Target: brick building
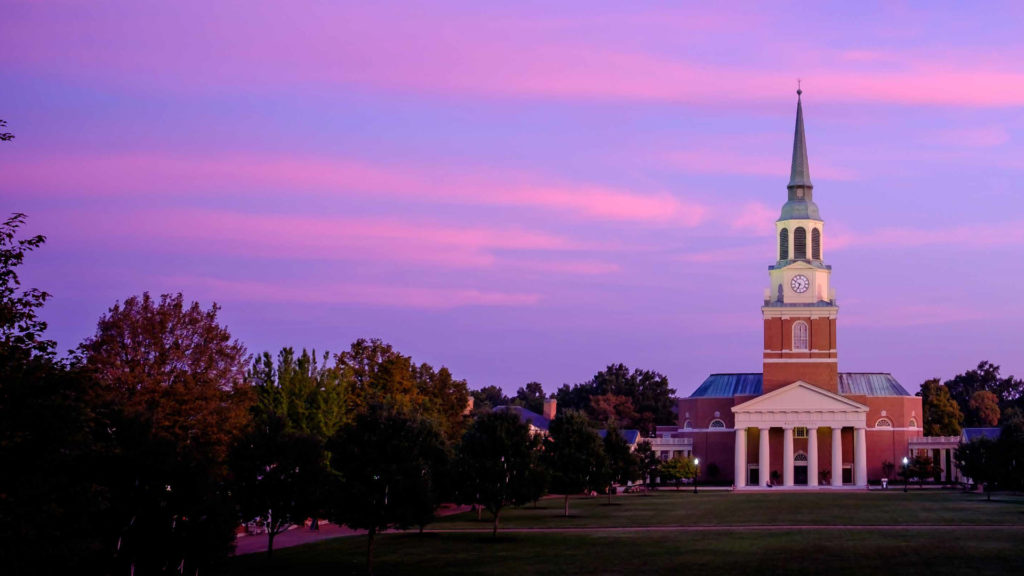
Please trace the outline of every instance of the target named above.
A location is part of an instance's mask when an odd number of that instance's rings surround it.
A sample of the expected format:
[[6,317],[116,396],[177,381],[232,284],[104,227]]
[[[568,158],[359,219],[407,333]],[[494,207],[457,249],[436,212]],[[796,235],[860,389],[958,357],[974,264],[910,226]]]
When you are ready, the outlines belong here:
[[[825,227],[813,198],[799,89],[791,173],[787,199],[776,222],[776,262],[769,266],[769,287],[765,290],[762,306],[764,337],[762,374],[712,374],[690,397],[678,400],[679,425],[659,428],[652,445],[665,457],[680,454],[700,458],[705,479],[732,480],[737,488],[772,485],[788,486],[863,486],[882,477],[882,461],[899,462],[907,453],[910,440],[922,437],[922,400],[908,393],[889,373],[839,373],[838,368],[837,317],[839,309],[830,283],[831,267],[825,263]],[[717,478],[707,478],[709,469],[717,472]]]

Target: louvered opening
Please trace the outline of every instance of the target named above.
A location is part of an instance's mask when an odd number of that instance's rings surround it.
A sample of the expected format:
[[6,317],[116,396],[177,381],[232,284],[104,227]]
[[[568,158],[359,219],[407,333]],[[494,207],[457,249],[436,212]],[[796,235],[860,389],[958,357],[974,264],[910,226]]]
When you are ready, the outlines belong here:
[[812,259],[817,260],[821,260],[821,252],[820,245],[821,237],[820,230],[816,229],[812,229]]
[[788,229],[783,228],[780,232],[779,239],[779,260],[787,260],[789,257],[789,236]]
[[806,231],[804,227],[799,227],[794,230],[794,254],[793,259],[807,259],[806,244]]

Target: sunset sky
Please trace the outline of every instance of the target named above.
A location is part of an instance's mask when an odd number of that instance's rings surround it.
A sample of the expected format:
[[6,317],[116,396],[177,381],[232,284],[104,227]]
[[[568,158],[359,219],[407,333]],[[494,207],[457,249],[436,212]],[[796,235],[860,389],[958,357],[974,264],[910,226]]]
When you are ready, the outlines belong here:
[[798,77],[802,82],[811,174],[825,226],[824,252],[839,305],[839,370],[891,372],[912,392],[928,377],[950,378],[986,359],[1024,377],[1024,7],[1019,3],[854,3],[828,8],[809,3],[543,2],[147,2],[0,0],[0,116],[17,139],[0,145],[0,209],[29,214],[27,231],[49,239],[23,266],[22,283],[53,293],[44,315],[62,351],[78,345],[109,306],[134,294],[182,291],[188,299],[222,304],[221,319],[252,353],[289,346],[338,351],[359,337],[380,337],[420,362],[447,366],[473,388],[494,384],[509,392],[534,379],[551,391],[617,362],[663,372],[684,396],[712,372],[759,372],[762,346],[760,305],[774,254],[773,227],[786,196]]

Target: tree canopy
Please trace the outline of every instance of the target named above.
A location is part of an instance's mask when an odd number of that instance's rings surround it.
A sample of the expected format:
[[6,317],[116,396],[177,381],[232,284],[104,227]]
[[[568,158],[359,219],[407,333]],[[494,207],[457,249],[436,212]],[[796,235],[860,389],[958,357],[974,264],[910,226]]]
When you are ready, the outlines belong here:
[[606,474],[607,464],[601,439],[582,413],[570,410],[564,412],[551,422],[548,437],[545,442],[544,451],[547,467],[550,473],[552,491],[564,495],[564,514],[568,516],[570,495],[578,494],[589,491],[603,490],[606,486]]
[[491,412],[480,416],[469,426],[457,450],[457,463],[455,467],[460,501],[482,505],[493,517],[493,535],[497,533],[501,511],[508,506],[520,506],[537,498],[535,476],[538,472],[540,440],[530,434],[529,428],[516,414],[509,412]]
[[923,427],[925,436],[955,436],[960,434],[963,417],[959,406],[951,396],[947,387],[940,383],[939,379],[931,379],[922,384],[921,391],[924,419]]
[[[571,386],[565,383],[555,394],[561,410],[570,409],[584,412],[595,424],[604,426],[613,416],[620,426],[638,428],[645,434],[652,433],[656,425],[669,425],[677,420],[673,411],[675,389],[670,388],[668,379],[658,372],[636,369],[632,371],[623,364],[613,364],[597,374],[589,381]],[[594,397],[608,396],[595,402]]]

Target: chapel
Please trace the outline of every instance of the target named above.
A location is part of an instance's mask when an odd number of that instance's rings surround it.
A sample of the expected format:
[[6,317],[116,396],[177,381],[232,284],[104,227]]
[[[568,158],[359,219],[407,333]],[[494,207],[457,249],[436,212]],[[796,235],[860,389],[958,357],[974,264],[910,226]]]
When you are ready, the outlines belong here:
[[[839,373],[837,326],[839,308],[831,281],[832,267],[826,263],[825,223],[814,198],[803,117],[802,93],[799,89],[791,168],[786,198],[775,224],[775,261],[768,266],[768,282],[761,305],[764,339],[761,373],[723,373],[710,375],[689,397],[678,400],[678,426],[659,426],[652,444],[662,458],[680,454],[700,459],[702,480],[732,482],[737,489],[774,486],[818,488],[865,487],[869,481],[878,482],[886,473],[883,462],[898,463],[908,452],[910,440],[922,437],[922,399],[911,394],[888,373]],[[952,462],[936,462],[944,470],[952,469]]]

